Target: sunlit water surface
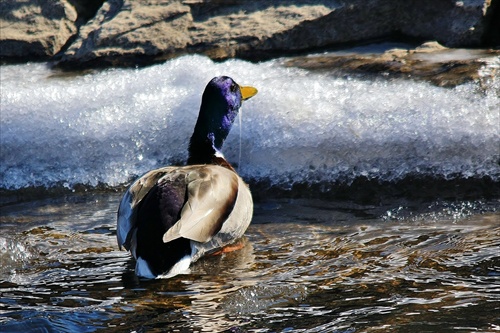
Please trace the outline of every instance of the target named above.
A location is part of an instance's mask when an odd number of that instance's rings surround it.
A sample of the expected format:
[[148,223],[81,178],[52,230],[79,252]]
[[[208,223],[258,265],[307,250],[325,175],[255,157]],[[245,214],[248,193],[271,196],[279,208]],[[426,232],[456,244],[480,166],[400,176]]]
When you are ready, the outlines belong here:
[[204,258],[193,266],[190,273],[167,280],[141,281],[134,276],[132,259],[116,247],[115,217],[118,194],[103,194],[71,197],[14,205],[2,210],[1,222],[0,251],[3,265],[0,274],[0,324],[3,332],[59,331],[74,332],[90,332],[104,328],[108,331],[289,332],[468,332],[472,331],[489,332],[500,329],[500,236],[499,213],[486,202],[436,203],[418,209],[400,206],[396,209],[312,200],[276,200],[257,205],[255,218],[246,235],[243,249],[228,254]]

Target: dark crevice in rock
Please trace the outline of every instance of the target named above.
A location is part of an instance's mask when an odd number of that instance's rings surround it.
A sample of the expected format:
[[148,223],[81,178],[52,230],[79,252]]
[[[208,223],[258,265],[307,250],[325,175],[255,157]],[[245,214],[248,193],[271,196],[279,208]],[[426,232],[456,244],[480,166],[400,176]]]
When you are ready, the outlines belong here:
[[78,13],[78,17],[76,22],[77,26],[85,25],[89,20],[93,18],[97,12],[102,6],[105,0],[67,0],[75,9]]
[[[252,62],[257,62],[270,60],[285,57],[296,57],[337,51],[370,45],[384,43],[404,43],[416,47],[426,41],[419,38],[415,38],[410,36],[405,36],[399,33],[394,33],[367,39],[352,40],[340,43],[326,44],[321,46],[295,49],[280,48],[272,49],[262,49],[251,47],[240,47],[235,53],[235,57]],[[214,60],[225,61],[227,58],[221,59],[212,59]]]
[[482,44],[489,47],[500,49],[500,0],[492,0],[491,5],[489,9],[486,33],[484,34]]
[[76,33],[71,36],[62,47],[60,51],[55,54],[50,60],[52,63],[60,60],[62,56],[70,46],[77,38],[79,33],[80,27],[84,26],[87,22],[93,18],[97,12],[102,6],[105,0],[68,0],[69,3],[74,7],[77,12],[77,19],[75,23],[77,29]]

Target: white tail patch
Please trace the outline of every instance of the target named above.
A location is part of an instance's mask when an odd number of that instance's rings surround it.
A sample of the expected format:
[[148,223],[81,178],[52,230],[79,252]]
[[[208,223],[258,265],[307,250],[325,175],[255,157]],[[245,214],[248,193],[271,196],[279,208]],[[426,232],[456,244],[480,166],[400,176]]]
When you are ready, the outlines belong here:
[[191,263],[192,256],[190,255],[186,255],[172,267],[168,273],[159,275],[155,278],[160,279],[165,279],[170,278],[179,274],[186,274],[190,272],[189,267]]

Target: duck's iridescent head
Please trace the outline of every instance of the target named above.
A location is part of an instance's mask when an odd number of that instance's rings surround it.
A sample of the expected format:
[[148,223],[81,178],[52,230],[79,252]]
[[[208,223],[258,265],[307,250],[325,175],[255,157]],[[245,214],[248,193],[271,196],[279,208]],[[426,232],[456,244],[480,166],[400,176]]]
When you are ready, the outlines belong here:
[[202,101],[198,118],[189,146],[189,164],[209,163],[206,159],[222,148],[223,143],[226,138],[239,111],[242,101],[247,99],[253,96],[257,93],[257,89],[250,87],[240,87],[232,78],[225,76],[220,76],[212,79],[206,87],[202,97]]

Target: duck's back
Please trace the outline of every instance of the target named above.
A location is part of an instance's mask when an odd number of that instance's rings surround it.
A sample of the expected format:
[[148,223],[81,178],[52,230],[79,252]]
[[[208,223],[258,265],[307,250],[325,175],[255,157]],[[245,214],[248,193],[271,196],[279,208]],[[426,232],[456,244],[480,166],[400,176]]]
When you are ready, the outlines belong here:
[[148,172],[132,184],[122,199],[118,213],[118,225],[117,236],[119,245],[129,249],[137,261],[136,272],[141,276],[152,277],[169,272],[173,266],[185,258],[189,263],[197,259],[206,252],[223,246],[242,236],[250,222],[253,209],[252,198],[247,186],[235,172],[216,165],[196,165],[181,167],[166,167]]

